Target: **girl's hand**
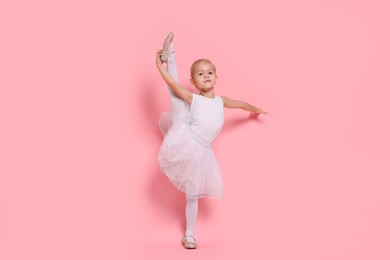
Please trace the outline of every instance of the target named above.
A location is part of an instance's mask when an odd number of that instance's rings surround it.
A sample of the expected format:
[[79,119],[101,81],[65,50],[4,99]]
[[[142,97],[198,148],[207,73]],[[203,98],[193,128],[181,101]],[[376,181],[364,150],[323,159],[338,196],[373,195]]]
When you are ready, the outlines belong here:
[[161,58],[163,50],[161,49],[157,51],[156,54],[156,65],[158,66],[162,66],[163,62],[162,63]]
[[255,109],[257,110],[252,113],[259,114],[267,114],[267,112],[262,110],[263,109],[257,108]]
[[257,108],[257,111],[255,112],[251,112],[250,115],[252,117],[257,117],[261,114],[269,114],[267,112],[262,110],[262,109]]
[[260,114],[269,114],[267,112],[262,110],[263,109],[258,109],[260,110],[259,113]]

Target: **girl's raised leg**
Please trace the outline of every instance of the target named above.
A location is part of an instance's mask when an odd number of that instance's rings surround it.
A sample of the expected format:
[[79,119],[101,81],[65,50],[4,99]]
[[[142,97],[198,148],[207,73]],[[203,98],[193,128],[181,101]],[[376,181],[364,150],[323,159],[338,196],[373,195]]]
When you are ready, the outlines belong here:
[[[167,70],[176,82],[179,82],[178,74],[177,70],[176,59],[173,43],[173,33],[170,33],[165,40],[163,46],[163,53],[161,57],[161,61],[167,63]],[[188,113],[189,109],[188,105],[180,98],[176,96],[172,89],[169,86],[168,89],[170,96],[172,106],[173,122],[179,117],[184,116],[184,113]]]

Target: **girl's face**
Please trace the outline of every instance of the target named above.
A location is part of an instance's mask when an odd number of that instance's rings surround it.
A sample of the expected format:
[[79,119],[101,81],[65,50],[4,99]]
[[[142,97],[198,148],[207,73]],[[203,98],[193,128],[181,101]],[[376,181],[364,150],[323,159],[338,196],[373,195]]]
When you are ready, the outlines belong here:
[[211,88],[213,88],[216,83],[217,78],[214,67],[210,63],[206,62],[201,62],[196,65],[193,76],[192,75],[191,81],[194,86],[201,90],[207,90]]

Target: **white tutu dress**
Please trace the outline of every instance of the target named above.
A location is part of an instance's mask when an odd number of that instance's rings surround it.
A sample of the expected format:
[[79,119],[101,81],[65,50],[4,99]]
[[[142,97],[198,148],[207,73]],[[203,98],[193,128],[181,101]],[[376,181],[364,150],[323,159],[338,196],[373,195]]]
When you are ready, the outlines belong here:
[[[193,94],[192,103],[189,105],[179,98],[169,89],[172,105],[172,112],[163,114],[159,121],[159,125],[164,137],[158,156],[161,171],[165,174],[176,188],[186,193],[187,197],[194,199],[204,197],[218,199],[222,198],[223,190],[223,182],[219,166],[214,154],[212,146],[212,142],[219,133],[223,125],[224,119],[223,102],[220,96],[213,98],[208,98],[197,94]],[[177,76],[174,53],[168,56],[168,70],[173,77],[177,80]]]

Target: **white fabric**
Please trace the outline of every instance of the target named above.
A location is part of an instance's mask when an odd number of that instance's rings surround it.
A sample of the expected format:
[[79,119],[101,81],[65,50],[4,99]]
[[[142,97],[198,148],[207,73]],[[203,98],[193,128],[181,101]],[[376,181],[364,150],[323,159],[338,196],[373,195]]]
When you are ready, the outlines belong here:
[[205,97],[200,95],[194,94],[191,106],[191,116],[190,128],[191,132],[195,134],[205,145],[209,145],[213,143],[214,138],[218,135],[222,127],[224,121],[223,112],[223,103],[222,99],[218,96],[213,99]]
[[198,210],[198,199],[195,199],[187,198],[186,211],[186,230],[185,235],[187,236],[187,240],[190,242],[193,242],[194,236],[194,232],[196,221]]

